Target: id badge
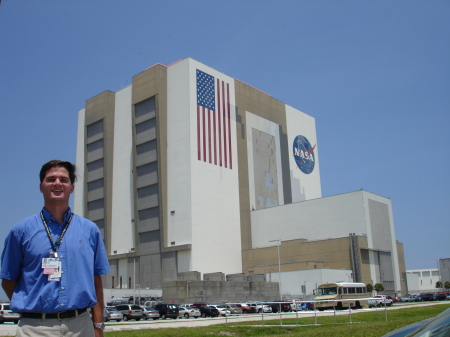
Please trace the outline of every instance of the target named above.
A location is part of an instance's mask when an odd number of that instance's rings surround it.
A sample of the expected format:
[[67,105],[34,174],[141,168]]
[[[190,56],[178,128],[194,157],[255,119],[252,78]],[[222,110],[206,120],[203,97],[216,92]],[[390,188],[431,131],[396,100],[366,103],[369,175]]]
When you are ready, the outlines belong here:
[[60,281],[61,275],[61,263],[62,262],[58,261],[58,267],[54,269],[53,273],[48,275],[48,281]]
[[57,269],[59,265],[59,259],[57,258],[43,258],[42,261],[42,268],[45,269]]

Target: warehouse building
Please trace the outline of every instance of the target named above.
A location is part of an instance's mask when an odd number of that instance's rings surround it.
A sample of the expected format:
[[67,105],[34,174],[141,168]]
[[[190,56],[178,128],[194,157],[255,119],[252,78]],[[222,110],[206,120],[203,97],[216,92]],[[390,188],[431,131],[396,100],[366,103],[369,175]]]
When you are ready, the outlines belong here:
[[353,280],[368,283],[383,283],[388,292],[400,292],[404,288],[404,261],[402,245],[396,242],[391,200],[362,190],[323,198],[321,193],[319,149],[314,118],[277,100],[263,92],[188,57],[169,66],[157,64],[132,77],[132,84],[116,92],[105,91],[87,100],[84,108],[79,111],[76,162],[79,176],[74,203],[75,211],[94,221],[102,231],[111,266],[111,273],[104,278],[106,288],[163,288],[163,282],[178,280],[178,274],[187,272],[237,274],[267,274],[322,269],[347,270]]

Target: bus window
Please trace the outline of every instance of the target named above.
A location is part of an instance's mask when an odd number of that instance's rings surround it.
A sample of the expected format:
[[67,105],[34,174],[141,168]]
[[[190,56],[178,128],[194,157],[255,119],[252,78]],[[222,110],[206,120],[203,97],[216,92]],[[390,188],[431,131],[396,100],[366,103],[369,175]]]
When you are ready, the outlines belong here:
[[331,287],[333,288],[319,288],[318,290],[318,294],[319,296],[326,295],[333,295],[337,294],[337,288],[335,287]]

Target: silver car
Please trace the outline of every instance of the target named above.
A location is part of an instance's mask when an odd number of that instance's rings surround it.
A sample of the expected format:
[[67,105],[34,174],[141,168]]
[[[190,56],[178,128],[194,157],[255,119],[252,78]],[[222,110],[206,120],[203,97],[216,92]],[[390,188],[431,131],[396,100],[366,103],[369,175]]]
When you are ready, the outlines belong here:
[[112,320],[119,322],[123,319],[123,314],[116,309],[114,308],[105,308],[104,313],[104,321],[106,322]]
[[232,315],[239,315],[243,313],[242,308],[235,305],[225,305],[225,307],[229,310]]
[[200,309],[192,307],[179,307],[179,316],[177,317],[181,318],[183,317],[188,319],[188,318],[192,317],[197,318],[201,316],[201,314]]
[[157,320],[160,316],[160,312],[153,307],[149,307],[147,306],[145,307],[141,307],[143,311],[143,316],[144,320],[150,319]]
[[9,303],[0,303],[0,324],[2,324],[5,322],[14,322],[14,324],[18,324],[18,323],[20,319],[20,314],[14,312],[10,310],[10,306]]

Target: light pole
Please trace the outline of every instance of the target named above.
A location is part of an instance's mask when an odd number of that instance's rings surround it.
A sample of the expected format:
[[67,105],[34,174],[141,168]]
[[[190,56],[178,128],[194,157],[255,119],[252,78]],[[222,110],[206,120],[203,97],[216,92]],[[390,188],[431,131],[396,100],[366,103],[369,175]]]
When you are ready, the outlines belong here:
[[187,294],[186,299],[186,304],[190,303],[189,302],[189,283],[192,281],[186,281],[186,288],[187,292],[186,290],[187,293],[186,296]]
[[282,296],[282,292],[281,275],[281,268],[280,257],[280,253],[281,239],[277,239],[275,240],[271,240],[268,242],[278,242],[277,248],[278,258],[278,262],[279,280],[279,284],[280,298],[281,302],[283,300]]

